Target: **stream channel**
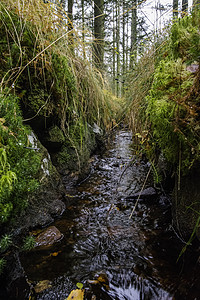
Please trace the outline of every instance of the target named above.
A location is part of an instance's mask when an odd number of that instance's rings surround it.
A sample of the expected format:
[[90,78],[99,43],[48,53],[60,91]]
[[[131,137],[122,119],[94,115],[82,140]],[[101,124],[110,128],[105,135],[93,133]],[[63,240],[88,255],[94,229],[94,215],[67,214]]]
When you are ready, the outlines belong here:
[[[39,281],[50,280],[49,288],[37,294],[31,299],[48,300],[65,300],[71,291],[76,288],[76,282],[82,283],[86,290],[86,299],[140,300],[145,299],[200,299],[200,281],[198,256],[189,249],[177,263],[177,259],[184,244],[176,236],[171,225],[171,208],[168,196],[160,193],[147,198],[141,196],[133,215],[129,218],[136,201],[132,195],[141,191],[151,164],[139,161],[132,155],[131,144],[131,132],[123,130],[117,131],[103,155],[95,155],[91,164],[91,172],[87,179],[75,187],[69,188],[67,192],[72,200],[72,205],[67,208],[63,215],[53,223],[63,235],[62,240],[47,248],[42,247],[23,254],[21,260],[29,281],[35,284]],[[152,186],[152,181],[147,181],[145,189]]]

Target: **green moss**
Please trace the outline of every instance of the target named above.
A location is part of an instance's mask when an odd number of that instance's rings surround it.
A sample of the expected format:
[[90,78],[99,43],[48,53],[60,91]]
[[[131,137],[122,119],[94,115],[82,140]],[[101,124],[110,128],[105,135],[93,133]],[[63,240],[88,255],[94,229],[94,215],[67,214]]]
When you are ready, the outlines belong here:
[[60,144],[64,143],[65,139],[64,135],[60,128],[57,126],[53,126],[53,127],[49,129],[48,134],[49,132],[49,141],[53,143],[60,143]]
[[71,151],[66,147],[63,147],[63,148],[59,153],[57,157],[57,161],[60,166],[64,165],[68,165],[71,160],[72,162],[72,154],[71,156],[69,152]]
[[[5,166],[1,165],[0,175],[2,180],[3,176],[7,175],[7,181],[4,180],[1,186],[0,204],[1,208],[0,218],[0,222],[5,222],[12,216],[21,212],[27,205],[28,194],[33,192],[37,188],[39,184],[36,179],[36,175],[40,167],[40,156],[33,150],[29,149],[31,146],[28,139],[29,129],[23,125],[20,111],[18,105],[18,99],[12,95],[4,94],[0,94],[0,114],[2,118],[0,120],[0,137],[1,135],[0,146],[6,158],[6,162]],[[3,160],[1,155],[1,157],[1,163]]]
[[199,24],[198,24],[200,17],[200,12],[198,11],[194,11],[191,16],[187,16],[183,18],[179,19],[173,25],[171,29],[170,44],[170,50],[173,58],[175,59],[179,58],[183,58],[188,61],[188,63],[198,60],[200,47],[199,30]]
[[194,83],[194,78],[188,73],[184,64],[179,60],[162,61],[155,72],[154,81],[148,97],[146,98],[147,104],[147,118],[151,124],[152,136],[154,143],[154,148],[159,147],[169,162],[174,164],[178,164],[180,152],[181,152],[181,160],[182,170],[186,171],[190,167],[192,158],[191,145],[197,146],[197,142],[194,138],[193,134],[192,120],[189,120],[189,105],[187,101],[184,101],[184,97],[186,97]]
[[6,265],[6,260],[4,258],[0,258],[0,276],[2,274],[4,269]]
[[70,126],[69,131],[64,144],[62,146],[61,150],[57,154],[53,155],[55,161],[59,169],[63,169],[73,171],[80,171],[80,169],[84,168],[87,163],[91,153],[94,149],[96,144],[95,136],[93,132],[89,128],[86,124],[82,123],[82,124],[77,123]]
[[45,91],[42,85],[43,84],[34,84],[36,85],[32,86],[32,90],[28,92],[27,93],[27,99],[26,104],[31,110],[35,114],[47,117],[50,111],[51,111],[51,107],[52,105],[50,104],[49,97],[48,93]]

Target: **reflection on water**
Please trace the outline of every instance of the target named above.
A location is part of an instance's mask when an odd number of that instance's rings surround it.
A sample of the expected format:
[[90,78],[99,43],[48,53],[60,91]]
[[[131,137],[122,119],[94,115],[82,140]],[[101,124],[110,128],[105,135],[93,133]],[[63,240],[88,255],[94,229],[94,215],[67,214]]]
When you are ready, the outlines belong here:
[[[25,254],[22,259],[29,280],[35,283],[41,280],[51,280],[52,287],[37,295],[35,299],[65,299],[77,282],[82,282],[86,289],[86,298],[91,299],[91,293],[95,294],[97,299],[141,300],[152,299],[200,299],[198,268],[195,256],[193,261],[188,264],[183,260],[176,264],[176,260],[182,246],[177,239],[170,227],[170,206],[166,196],[156,197],[152,200],[139,201],[137,208],[131,219],[129,217],[135,201],[125,197],[140,191],[149,168],[148,164],[140,163],[132,156],[131,147],[131,134],[125,131],[120,131],[116,135],[110,147],[102,157],[97,155],[94,159],[91,173],[87,180],[73,190],[73,204],[67,208],[62,218],[57,220],[54,224],[64,235],[63,239],[49,248],[40,248]],[[107,277],[109,289],[101,282],[95,285],[90,282],[101,272]]]

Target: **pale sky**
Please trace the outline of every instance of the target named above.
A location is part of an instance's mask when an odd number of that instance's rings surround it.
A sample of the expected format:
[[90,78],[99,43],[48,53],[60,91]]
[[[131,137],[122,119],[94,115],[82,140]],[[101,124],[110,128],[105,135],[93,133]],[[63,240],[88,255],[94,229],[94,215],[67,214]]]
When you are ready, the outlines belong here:
[[[138,2],[141,3],[141,8],[137,11],[141,14],[140,15],[144,17],[148,26],[152,28],[151,30],[156,28],[159,29],[165,26],[167,22],[171,19],[172,15],[172,6],[173,0],[169,1],[170,0],[148,0],[144,1],[142,0]],[[188,0],[188,4],[189,10],[191,9],[192,5],[192,0]],[[179,1],[179,11],[181,11],[181,2],[183,1]],[[157,9],[156,11],[156,7],[160,8],[164,7],[164,10],[161,10]]]

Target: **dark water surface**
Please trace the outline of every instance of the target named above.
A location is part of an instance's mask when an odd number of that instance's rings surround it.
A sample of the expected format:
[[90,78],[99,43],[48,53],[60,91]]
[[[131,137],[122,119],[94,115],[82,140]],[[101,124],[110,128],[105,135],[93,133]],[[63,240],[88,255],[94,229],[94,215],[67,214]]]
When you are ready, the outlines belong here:
[[[149,164],[139,162],[132,157],[131,144],[131,134],[124,130],[117,132],[108,150],[101,156],[95,156],[92,163],[92,170],[90,176],[76,188],[68,191],[71,196],[73,204],[67,208],[62,217],[53,224],[60,230],[64,237],[61,241],[46,249],[38,249],[23,255],[22,262],[29,280],[34,284],[43,280],[51,280],[51,287],[36,296],[36,299],[64,300],[75,287],[77,282],[83,283],[88,291],[88,299],[94,294],[93,299],[140,300],[145,299],[200,299],[200,282],[198,256],[188,250],[189,259],[183,256],[178,263],[175,263],[183,245],[175,235],[171,227],[170,207],[167,196],[162,195],[149,200],[139,200],[136,210],[131,219],[129,217],[136,201],[125,197],[140,191],[150,168]],[[106,278],[103,282],[97,281],[102,277]],[[146,187],[150,186],[147,179]]]

